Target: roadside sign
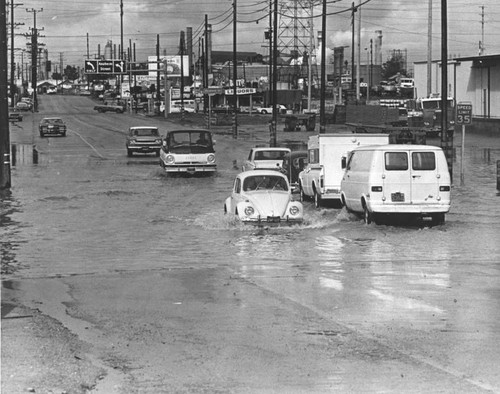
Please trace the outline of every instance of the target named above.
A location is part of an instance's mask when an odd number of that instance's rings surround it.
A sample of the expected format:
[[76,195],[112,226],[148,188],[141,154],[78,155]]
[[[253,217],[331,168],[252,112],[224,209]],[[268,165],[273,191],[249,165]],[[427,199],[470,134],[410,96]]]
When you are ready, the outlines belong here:
[[456,118],[456,124],[459,125],[467,125],[472,124],[472,104],[468,103],[458,103],[457,105]]
[[109,74],[121,74],[126,72],[126,62],[122,60],[86,60],[84,69],[86,74],[94,74],[98,73]]
[[97,65],[98,61],[96,60],[86,60],[85,63],[85,68],[84,66],[85,73],[96,73],[97,71],[98,66]]

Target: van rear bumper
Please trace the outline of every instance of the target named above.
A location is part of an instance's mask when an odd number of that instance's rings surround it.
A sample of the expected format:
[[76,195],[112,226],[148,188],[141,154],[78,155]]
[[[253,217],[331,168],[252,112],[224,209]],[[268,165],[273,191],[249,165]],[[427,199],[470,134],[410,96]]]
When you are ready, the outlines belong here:
[[414,204],[401,205],[393,204],[377,204],[369,203],[368,208],[371,212],[376,213],[384,213],[391,214],[389,213],[400,214],[424,214],[445,213],[449,212],[451,204],[422,204],[418,205]]

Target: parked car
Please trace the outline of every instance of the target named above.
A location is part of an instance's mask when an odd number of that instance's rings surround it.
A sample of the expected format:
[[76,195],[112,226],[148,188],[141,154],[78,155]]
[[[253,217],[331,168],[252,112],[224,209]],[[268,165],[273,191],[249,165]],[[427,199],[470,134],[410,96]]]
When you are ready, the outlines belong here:
[[66,136],[67,128],[65,122],[61,118],[57,117],[47,117],[42,119],[39,125],[39,133],[42,138],[48,135],[55,135]]
[[[180,104],[173,104],[175,105],[171,105],[170,110],[171,113],[181,113],[182,107]],[[195,113],[195,109],[191,107],[187,106],[184,106],[184,112],[187,113]]]
[[9,121],[22,121],[23,119],[23,115],[21,113],[17,112],[10,112],[8,116]]
[[[265,114],[272,114],[273,112],[273,107],[271,106],[264,107],[262,106],[258,106],[255,108],[258,113]],[[279,114],[285,114],[287,109],[286,108],[284,105],[277,104],[276,107],[278,111]]]
[[21,111],[29,111],[31,109],[31,105],[26,102],[22,101],[20,101],[15,105],[16,110]]
[[289,183],[285,175],[279,172],[272,170],[262,170],[258,171],[253,171],[243,172],[237,175],[234,182],[231,196],[225,200],[224,209],[224,213],[234,215],[237,219],[246,224],[251,224],[259,226],[274,226],[300,224],[303,220],[303,205],[298,201],[293,201]]
[[162,145],[162,140],[158,128],[150,126],[136,126],[134,127],[130,127],[126,139],[126,144],[127,154],[130,158],[135,153],[154,153],[159,156]]
[[354,149],[349,155],[341,183],[341,201],[348,211],[363,214],[365,223],[377,222],[380,218],[389,215],[406,215],[424,219],[430,218],[434,224],[442,224],[445,219],[445,214],[449,211],[451,203],[451,181],[446,158],[442,149],[436,146],[422,145],[392,144],[394,145],[365,146]]
[[286,156],[290,155],[291,151],[289,148],[275,147],[256,147],[251,149],[248,157],[243,166],[242,170],[245,171],[257,169],[264,169],[281,170],[283,167],[283,162]]
[[51,94],[57,94],[57,88],[55,87],[49,87],[48,89],[47,87],[46,93],[50,95]]

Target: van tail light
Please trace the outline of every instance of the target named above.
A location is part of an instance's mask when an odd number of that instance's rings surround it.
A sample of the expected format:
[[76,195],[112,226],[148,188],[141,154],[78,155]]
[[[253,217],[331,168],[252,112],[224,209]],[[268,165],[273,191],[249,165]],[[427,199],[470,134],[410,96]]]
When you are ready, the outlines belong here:
[[449,192],[451,190],[450,186],[440,186],[439,189],[440,192]]
[[320,182],[320,188],[323,189],[324,187],[324,179],[323,175],[321,175],[319,180]]
[[382,186],[372,186],[371,189],[372,192],[382,192],[383,188],[382,190]]

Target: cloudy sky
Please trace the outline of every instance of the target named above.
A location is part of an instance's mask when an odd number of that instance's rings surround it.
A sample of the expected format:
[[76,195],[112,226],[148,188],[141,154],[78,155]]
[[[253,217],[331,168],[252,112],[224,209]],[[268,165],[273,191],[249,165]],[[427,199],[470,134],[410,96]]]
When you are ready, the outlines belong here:
[[[36,14],[36,27],[42,29],[40,41],[49,52],[49,58],[58,64],[62,56],[64,64],[82,65],[87,53],[87,33],[90,57],[95,57],[99,43],[102,51],[107,41],[112,40],[117,46],[120,42],[120,0],[23,0],[22,4],[16,7],[14,14],[17,26],[15,47],[24,49],[27,40],[22,34],[26,33],[33,27]],[[193,28],[195,48],[193,52],[198,53],[197,44],[202,33],[206,14],[213,27],[213,50],[232,50],[232,0],[123,0],[123,21],[124,45],[127,49],[130,42],[135,43],[137,60],[146,60],[148,55],[155,55],[156,38],[159,34],[161,50],[169,54],[177,54],[180,31],[189,27]],[[367,58],[364,49],[376,35],[375,31],[381,30],[383,35],[383,61],[387,60],[391,51],[395,49],[407,51],[409,66],[415,61],[425,61],[427,56],[428,0],[362,0],[364,4],[361,9],[361,39],[362,61]],[[449,54],[457,56],[476,56],[484,27],[485,54],[500,54],[500,2],[496,0],[448,0],[448,14]],[[270,0],[236,0],[238,12],[238,49],[242,51],[254,51],[267,54],[264,32],[268,27],[268,15]],[[348,11],[353,0],[328,0],[327,36],[329,48],[351,45],[351,15]],[[431,0],[433,7],[433,56],[440,59],[441,16],[441,0]],[[321,30],[320,6],[315,8],[314,30]],[[306,4],[308,0],[295,0],[300,4]],[[293,4],[293,0],[287,2]]]

